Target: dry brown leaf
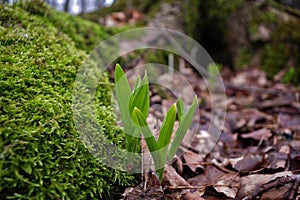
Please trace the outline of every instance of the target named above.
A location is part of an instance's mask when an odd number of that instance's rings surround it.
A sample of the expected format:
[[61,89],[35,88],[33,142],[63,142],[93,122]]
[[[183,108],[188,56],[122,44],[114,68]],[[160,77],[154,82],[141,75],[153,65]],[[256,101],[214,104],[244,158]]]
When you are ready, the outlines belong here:
[[235,111],[231,111],[227,113],[228,119],[228,121],[233,131],[241,128],[244,127],[249,127],[251,128],[260,121],[268,121],[272,123],[275,123],[275,120],[273,116],[267,114],[260,111],[256,109],[241,109],[243,110]]
[[259,86],[266,86],[267,82],[268,82],[265,73],[261,70],[253,67],[251,68],[245,69],[244,71],[240,72],[235,76],[231,78],[231,82],[236,85],[241,85],[254,86],[252,85]]
[[183,164],[181,159],[176,156],[174,159],[175,159],[175,164],[174,168],[175,168],[178,174],[182,176],[183,170]]
[[289,144],[291,148],[290,147],[291,151],[290,155],[291,163],[291,170],[299,170],[300,168],[300,141],[291,141]]
[[[210,186],[214,187],[217,192],[222,193],[229,198],[235,198],[239,189],[240,185],[239,180],[239,176],[233,173],[226,173],[213,166],[207,166],[205,169],[205,173],[199,175],[195,177],[188,180],[189,183],[194,186],[206,186],[206,187]],[[197,189],[201,192],[205,192],[205,188],[201,189],[202,188]]]
[[231,198],[235,198],[237,194],[240,187],[240,183],[239,179],[241,179],[236,174],[230,173],[228,173],[223,176],[219,178],[219,179],[213,187],[214,187],[217,192],[225,194],[227,197]]
[[197,154],[191,151],[185,151],[183,155],[183,158],[187,167],[189,167],[194,173],[198,173],[204,169],[204,166],[201,164],[204,160],[205,155],[201,154]]
[[162,199],[163,195],[164,195],[163,191],[161,187],[149,187],[147,191],[145,191],[139,186],[135,188],[131,187],[124,190],[126,191],[121,195],[123,196],[122,200],[135,200],[140,199],[151,200],[155,200]]
[[261,164],[263,160],[263,157],[260,155],[250,154],[248,154],[244,156],[242,160],[238,161],[234,167],[237,170],[241,172],[249,172],[254,170],[258,168]]
[[203,198],[196,192],[192,193],[190,192],[183,195],[183,200],[206,200]]
[[241,185],[240,189],[236,198],[238,200],[240,200],[247,196],[251,194],[264,184],[279,177],[292,175],[292,172],[288,171],[286,172],[282,172],[270,175],[268,174],[255,174],[246,176],[241,178],[240,181]]
[[263,139],[265,140],[271,137],[272,135],[271,131],[269,129],[263,128],[246,134],[242,134],[241,137],[245,139],[249,138],[259,141]]
[[179,175],[172,166],[167,166],[165,169],[163,178],[162,183],[162,185],[167,186],[185,186],[189,185],[184,178]]
[[276,152],[272,152],[268,154],[267,155],[266,161],[268,164],[267,168],[274,169],[285,169],[286,165],[287,165],[288,155],[286,153]]
[[285,114],[279,113],[278,118],[278,122],[281,128],[287,128],[293,130],[300,130],[300,115],[295,115]]
[[216,183],[219,177],[223,176],[225,173],[222,171],[213,166],[209,165],[205,167],[204,173],[202,173],[194,177],[187,180],[188,182],[189,183],[194,186],[206,186],[212,185]]
[[279,200],[288,199],[292,185],[293,184],[286,184],[285,186],[277,188],[274,188],[270,190],[263,193],[260,199],[263,200]]

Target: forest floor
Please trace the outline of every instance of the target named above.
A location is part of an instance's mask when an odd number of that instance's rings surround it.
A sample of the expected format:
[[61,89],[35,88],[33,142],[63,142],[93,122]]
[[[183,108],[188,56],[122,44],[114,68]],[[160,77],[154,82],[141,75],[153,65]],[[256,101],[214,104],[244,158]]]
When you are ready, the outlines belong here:
[[[194,200],[235,199],[242,200],[259,198],[264,200],[285,199],[300,199],[300,89],[290,84],[284,84],[280,81],[284,75],[284,70],[280,71],[272,80],[267,79],[265,73],[257,66],[251,66],[233,73],[229,68],[223,68],[221,74],[225,88],[226,98],[216,98],[217,103],[213,103],[211,94],[207,88],[204,80],[187,64],[183,69],[179,67],[178,71],[188,82],[187,86],[177,74],[169,73],[160,74],[157,80],[164,80],[164,83],[180,90],[184,95],[185,103],[194,98],[194,92],[187,92],[190,84],[197,96],[200,104],[196,116],[197,120],[192,125],[190,131],[193,136],[191,141],[184,140],[180,148],[181,155],[175,158],[165,169],[163,179],[161,183],[153,173],[142,173],[139,186],[125,189],[123,196],[123,200],[144,199],[177,199]],[[158,129],[168,109],[176,100],[174,93],[150,84],[150,110],[148,121],[153,131],[159,134]],[[142,74],[141,70],[134,67],[147,63],[142,56],[125,65],[129,82],[133,83],[138,74]],[[218,120],[218,116],[225,121],[217,122],[211,120]],[[216,124],[215,128],[221,132],[215,131],[211,124]],[[144,149],[146,145],[142,143]],[[111,73],[113,78],[113,69]]]
[[[210,95],[202,78],[198,76],[191,70],[184,70],[185,75],[202,103],[199,107],[200,120],[198,120],[197,132],[190,145],[183,144],[180,148],[182,155],[173,159],[172,163],[165,169],[164,177],[161,184],[153,173],[145,173],[141,179],[141,184],[136,187],[127,188],[123,195],[125,199],[184,199],[188,200],[213,199],[296,199],[300,198],[299,178],[300,170],[300,92],[299,88],[280,82],[280,73],[272,80],[268,80],[263,71],[254,66],[234,73],[224,67],[222,76],[226,90],[226,98],[222,100],[226,107],[225,123],[221,128],[221,134],[216,136],[209,128],[212,112],[216,112],[210,102]],[[150,85],[151,93],[151,104],[150,115],[158,121],[175,100],[169,96],[161,97],[161,92]],[[181,84],[173,76],[164,74],[162,78],[172,80],[174,84]],[[136,73],[132,73],[130,77],[136,77]],[[212,143],[214,148],[209,149]],[[187,98],[193,99],[193,95]]]

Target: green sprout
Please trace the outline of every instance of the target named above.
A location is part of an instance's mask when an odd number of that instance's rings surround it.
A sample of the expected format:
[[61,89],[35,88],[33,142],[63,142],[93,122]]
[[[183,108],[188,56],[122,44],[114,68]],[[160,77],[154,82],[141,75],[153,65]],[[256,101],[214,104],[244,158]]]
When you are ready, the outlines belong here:
[[[177,103],[174,103],[169,109],[160,129],[160,134],[157,141],[155,138],[146,121],[148,115],[150,103],[149,96],[149,84],[146,72],[142,80],[139,75],[132,90],[131,90],[128,80],[124,72],[119,64],[117,64],[115,70],[115,89],[116,99],[119,106],[120,113],[126,135],[125,137],[126,143],[126,150],[132,152],[136,153],[140,152],[140,137],[143,133],[148,148],[151,154],[157,174],[160,180],[162,180],[165,165],[167,160],[169,164],[176,153],[184,137],[192,122],[193,117],[197,104],[197,99],[196,96],[191,106],[187,110],[185,113],[184,108],[184,103],[181,97],[177,98]],[[179,121],[179,125],[172,142],[171,139],[176,119],[176,113]]]
[[208,78],[209,86],[211,89],[215,89],[217,81],[217,80],[219,73],[220,69],[221,71],[222,66],[218,64],[212,63],[211,62],[208,66],[208,73],[209,77]]

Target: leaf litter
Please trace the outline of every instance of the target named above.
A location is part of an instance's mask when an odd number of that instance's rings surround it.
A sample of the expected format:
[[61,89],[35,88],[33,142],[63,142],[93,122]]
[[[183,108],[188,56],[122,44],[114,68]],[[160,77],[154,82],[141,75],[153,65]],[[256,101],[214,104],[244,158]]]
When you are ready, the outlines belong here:
[[[184,140],[180,148],[182,155],[174,157],[172,161],[165,169],[161,184],[154,173],[142,173],[141,184],[135,187],[127,188],[123,195],[123,200],[138,199],[180,199],[187,200],[220,199],[239,199],[243,200],[250,199],[300,199],[300,193],[300,99],[300,88],[287,84],[283,84],[278,80],[267,80],[265,74],[258,67],[251,67],[234,74],[227,69],[222,71],[223,78],[226,88],[226,112],[226,119],[220,137],[216,139],[213,134],[208,132],[208,128],[212,111],[209,93],[203,85],[205,81],[190,70],[185,70],[184,75],[189,77],[189,82],[193,87],[202,103],[199,107],[200,118],[196,135],[190,145]],[[147,119],[153,130],[157,129],[168,108],[174,101],[174,97],[166,91],[162,91],[150,85],[151,92],[150,97],[151,104],[150,113],[151,118]],[[194,99],[193,94],[186,93],[185,99]],[[163,78],[172,81],[172,77],[165,73]],[[172,84],[183,84],[175,80]],[[180,85],[181,90],[184,90],[185,85]],[[145,149],[145,143],[142,142],[142,148]],[[138,75],[133,73],[131,79]],[[211,145],[215,146],[211,151]]]

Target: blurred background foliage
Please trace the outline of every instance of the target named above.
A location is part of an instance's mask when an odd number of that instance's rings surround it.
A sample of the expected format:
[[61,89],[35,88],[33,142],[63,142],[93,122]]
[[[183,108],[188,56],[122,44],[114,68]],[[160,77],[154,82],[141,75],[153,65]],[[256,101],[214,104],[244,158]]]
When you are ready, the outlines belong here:
[[102,8],[93,12],[81,14],[82,17],[101,24],[101,19],[111,13],[121,12],[128,13],[133,9],[139,11],[145,16],[143,21],[136,24],[138,26],[159,26],[174,29],[185,33],[200,43],[208,52],[216,62],[235,70],[245,67],[254,66],[260,66],[271,80],[278,73],[284,74],[282,78],[282,82],[291,82],[295,84],[299,84],[300,70],[300,41],[299,37],[300,33],[299,25],[300,21],[300,5],[299,1],[293,0],[265,0],[261,1],[233,0],[229,2],[225,0],[213,0],[209,1],[201,0],[188,0],[183,2],[176,0],[157,0],[153,1],[147,0],[144,1],[136,0],[127,1],[123,0],[116,0],[112,6]]
[[[59,10],[78,15],[103,26],[87,26],[64,26],[63,20],[53,17],[52,21],[63,31],[69,33],[77,46],[81,48],[85,48],[88,52],[90,49],[86,46],[95,46],[99,41],[98,34],[105,34],[102,27],[106,26],[108,35],[101,35],[101,39],[122,31],[136,27],[147,26],[161,26],[177,30],[185,33],[200,43],[209,53],[216,62],[232,69],[237,69],[248,66],[260,66],[266,73],[269,78],[273,78],[277,74],[282,71],[288,75],[281,78],[285,82],[291,82],[297,85],[299,78],[299,65],[300,61],[299,54],[299,32],[300,3],[296,0],[257,0],[253,1],[245,0],[233,0],[229,2],[225,0],[213,0],[209,1],[201,0],[188,0],[183,2],[178,0],[104,0],[46,0],[47,3]],[[143,16],[133,23],[129,21],[134,15],[133,11],[136,11]],[[108,24],[113,20],[118,21],[123,21],[125,17],[128,20],[116,29],[116,24]],[[15,0],[2,0],[3,3],[8,2],[12,3]],[[77,38],[82,34],[84,38]],[[88,24],[82,21],[77,23]],[[39,13],[45,15],[44,11]],[[69,17],[66,14],[64,18]],[[158,57],[167,57],[164,55]],[[152,53],[149,57],[153,57]]]
[[[300,42],[299,38],[300,32],[300,5],[299,1],[295,0],[284,1],[266,0],[261,1],[233,0],[229,2],[225,0],[213,0],[209,1],[199,0],[178,1],[174,0],[160,1],[139,1],[137,0],[127,1],[117,0],[111,7],[103,8],[95,12],[84,14],[83,16],[96,22],[99,18],[113,12],[127,11],[131,9],[136,9],[140,12],[146,15],[144,23],[145,24],[170,28],[183,32],[199,42],[209,53],[216,62],[235,70],[249,66],[260,66],[266,73],[270,79],[280,72],[284,74],[282,78],[282,82],[291,82],[295,84],[299,84],[300,76]],[[160,19],[158,23],[154,23],[156,18]],[[173,22],[166,20],[173,17]]]

